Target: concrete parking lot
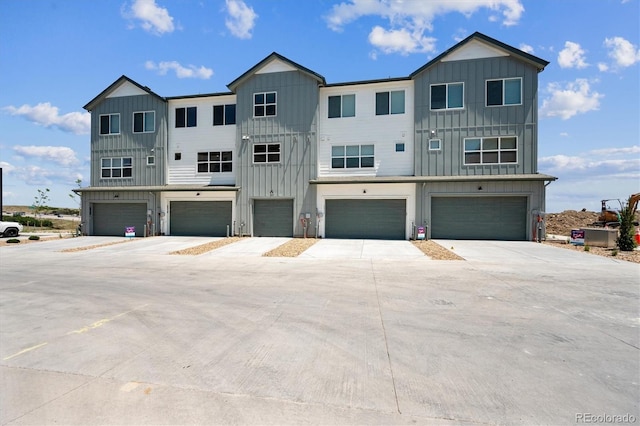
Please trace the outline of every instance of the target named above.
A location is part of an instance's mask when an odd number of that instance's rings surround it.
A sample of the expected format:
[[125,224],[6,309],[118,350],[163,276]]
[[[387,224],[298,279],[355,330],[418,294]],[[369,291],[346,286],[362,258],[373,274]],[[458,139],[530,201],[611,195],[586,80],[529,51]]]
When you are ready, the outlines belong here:
[[[264,258],[259,253],[284,241],[250,239],[198,256],[174,256],[167,253],[216,239],[180,237],[157,237],[110,245],[104,243],[123,241],[118,237],[82,237],[8,247],[0,243],[0,424],[576,424],[592,419],[640,421],[640,313],[640,265],[527,242],[439,241],[467,260],[438,262],[414,252],[410,242],[321,241],[297,258]],[[98,246],[81,252],[63,249]]]

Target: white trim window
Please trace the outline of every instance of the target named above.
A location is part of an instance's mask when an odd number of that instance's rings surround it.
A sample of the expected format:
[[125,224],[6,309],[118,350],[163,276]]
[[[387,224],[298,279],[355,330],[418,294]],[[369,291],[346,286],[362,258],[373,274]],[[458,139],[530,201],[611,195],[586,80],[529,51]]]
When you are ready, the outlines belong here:
[[211,152],[198,152],[197,157],[197,173],[211,173],[232,172],[232,151],[215,151]]
[[486,106],[497,106],[522,105],[522,78],[510,78],[506,79],[486,80]]
[[403,114],[405,113],[405,91],[403,90],[398,91],[376,92],[376,115]]
[[441,149],[441,140],[439,139],[430,139],[428,142],[428,147],[429,151],[440,151]]
[[101,158],[101,178],[109,179],[112,178],[128,178],[132,177],[132,157],[117,157],[113,158]]
[[464,139],[464,165],[470,165],[493,164],[510,164],[517,163],[517,139],[514,135],[507,137],[498,137],[470,138]]
[[253,144],[253,164],[276,163],[280,163],[281,159],[281,143],[263,143],[259,144]]
[[225,105],[213,105],[213,126],[232,125],[236,125],[236,104],[229,104]]
[[450,109],[464,109],[464,83],[459,82],[457,83],[436,84],[430,85],[430,106],[431,110]]
[[151,133],[155,131],[155,111],[145,111],[141,112],[133,112],[133,133]]
[[104,114],[99,116],[99,135],[107,135],[120,134],[120,113],[114,113],[112,114]]
[[262,93],[254,93],[254,117],[269,117],[277,115],[277,92],[264,92]]
[[328,118],[355,117],[355,94],[349,94],[348,95],[344,95],[328,96]]
[[335,145],[331,147],[331,169],[357,168],[373,168],[375,164],[375,158],[374,154],[375,150],[373,143],[366,145]]
[[146,163],[148,166],[152,166],[155,165],[155,156],[147,156],[147,160]]

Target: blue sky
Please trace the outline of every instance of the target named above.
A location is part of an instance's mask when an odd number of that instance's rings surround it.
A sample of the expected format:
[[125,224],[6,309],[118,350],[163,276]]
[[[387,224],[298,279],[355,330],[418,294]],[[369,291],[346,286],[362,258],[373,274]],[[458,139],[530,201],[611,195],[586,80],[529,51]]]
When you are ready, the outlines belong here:
[[625,198],[640,190],[640,1],[636,0],[193,0],[0,0],[0,166],[3,170],[3,205],[32,205],[39,189],[50,188],[50,206],[77,207],[69,195],[80,178],[83,186],[89,185],[90,116],[82,107],[123,74],[164,97],[228,91],[227,85],[274,50],[323,76],[331,83],[406,76],[476,30],[551,62],[539,76],[539,171],[560,178],[547,187],[547,212],[558,212],[569,209],[599,211],[601,198]]

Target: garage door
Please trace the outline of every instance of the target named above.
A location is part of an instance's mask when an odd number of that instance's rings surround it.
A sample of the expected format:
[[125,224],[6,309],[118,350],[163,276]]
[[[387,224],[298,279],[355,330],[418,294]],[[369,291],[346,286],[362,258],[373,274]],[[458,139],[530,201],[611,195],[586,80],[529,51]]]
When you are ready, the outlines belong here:
[[462,198],[448,197],[433,197],[432,201],[431,222],[431,238],[452,239],[508,240],[526,240],[527,197],[466,197]]
[[170,235],[179,236],[227,236],[227,226],[229,226],[229,232],[232,232],[232,205],[231,201],[172,201],[170,204]]
[[95,203],[92,205],[93,225],[93,235],[104,236],[124,236],[126,227],[135,226],[136,237],[143,237],[145,228],[147,207],[146,203]]
[[406,200],[390,199],[383,200],[326,200],[325,233],[327,238],[364,239],[405,239]]
[[254,200],[253,227],[253,235],[259,237],[277,236],[278,237],[293,237],[293,200]]

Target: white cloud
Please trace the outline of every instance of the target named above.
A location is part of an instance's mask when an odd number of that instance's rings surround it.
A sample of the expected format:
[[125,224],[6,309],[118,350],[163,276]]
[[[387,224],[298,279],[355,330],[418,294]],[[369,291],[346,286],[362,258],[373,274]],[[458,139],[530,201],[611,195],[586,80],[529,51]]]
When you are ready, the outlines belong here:
[[640,153],[640,146],[634,146],[629,147],[601,149],[589,151],[572,156],[558,155],[539,158],[539,166],[547,172],[554,173],[564,173],[571,172],[574,177],[583,176],[589,176],[594,178],[600,176],[623,176],[636,179],[640,178],[640,157],[628,154]]
[[559,52],[558,57],[558,63],[561,68],[576,68],[580,69],[585,68],[588,66],[585,59],[585,52],[578,43],[567,41],[565,44],[565,48]]
[[599,63],[597,64],[599,71],[604,72],[608,71],[609,67],[607,64],[603,63]]
[[534,48],[531,46],[524,43],[522,43],[521,45],[520,43],[519,49],[527,53],[532,54],[534,53]]
[[136,19],[141,21],[141,27],[145,30],[156,35],[161,35],[165,33],[172,33],[175,29],[173,19],[166,8],[161,7],[156,4],[155,0],[134,0],[129,9],[123,10],[123,17],[130,19]]
[[616,65],[620,67],[628,67],[640,61],[640,49],[627,40],[621,37],[614,37],[612,38],[606,38],[604,44],[610,50],[608,54],[615,62]]
[[369,35],[369,42],[385,53],[393,53],[398,52],[402,54],[417,52],[428,52],[434,50],[434,39],[423,35],[427,31],[433,31],[433,22],[436,17],[457,12],[469,16],[483,8],[502,13],[502,23],[506,26],[516,25],[525,9],[519,0],[432,0],[428,1],[420,0],[347,0],[339,4],[334,5],[329,14],[325,17],[328,27],[335,31],[341,31],[347,24],[365,16],[377,16],[389,20],[389,28],[385,29],[379,26],[373,27]]
[[599,109],[600,99],[605,96],[592,90],[589,83],[586,79],[578,79],[573,82],[568,83],[564,88],[558,83],[551,83],[546,87],[551,96],[544,100],[540,109],[540,115],[543,117],[559,117],[565,120],[569,119],[575,115]]
[[431,52],[435,50],[435,39],[431,37],[425,37],[420,33],[410,33],[407,29],[391,30],[386,30],[381,27],[375,26],[369,35],[369,42],[384,53],[400,53],[404,55],[414,52]]
[[145,68],[149,70],[155,70],[161,75],[166,75],[168,71],[173,70],[178,78],[192,78],[209,79],[213,74],[213,70],[202,66],[198,67],[193,65],[184,66],[175,61],[164,61],[157,64],[152,61],[146,61]]
[[251,7],[247,6],[242,0],[225,0],[226,4],[227,12],[229,16],[225,21],[225,25],[233,35],[241,39],[250,39],[252,36],[251,32],[255,25],[255,21],[258,16]]
[[66,147],[44,146],[14,146],[13,150],[18,154],[25,157],[36,158],[52,161],[62,166],[67,167],[77,165],[80,163],[76,156],[75,152],[70,148]]
[[45,127],[56,127],[66,132],[71,132],[75,134],[88,134],[90,130],[91,120],[91,115],[87,112],[83,113],[79,112],[73,112],[62,115],[59,115],[59,111],[57,107],[52,106],[49,102],[45,102],[32,106],[26,104],[19,107],[8,106],[3,109],[13,115],[21,116],[32,122]]

